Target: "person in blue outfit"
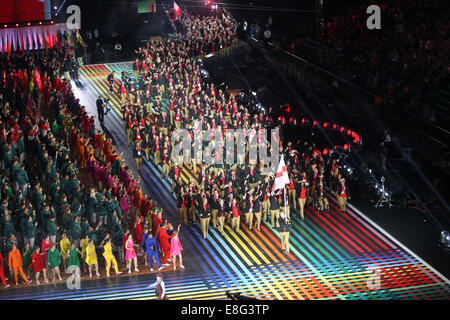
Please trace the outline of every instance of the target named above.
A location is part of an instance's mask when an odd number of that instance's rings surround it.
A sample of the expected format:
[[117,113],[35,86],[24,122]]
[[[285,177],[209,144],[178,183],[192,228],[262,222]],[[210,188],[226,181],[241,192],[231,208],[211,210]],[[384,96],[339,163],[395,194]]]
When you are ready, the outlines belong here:
[[152,233],[148,231],[147,227],[144,231],[143,235],[142,246],[149,259],[149,263],[150,271],[153,271],[153,257],[155,258],[158,269],[159,270],[163,269],[160,263],[158,253],[159,249],[159,245],[157,241],[156,237],[153,237]]

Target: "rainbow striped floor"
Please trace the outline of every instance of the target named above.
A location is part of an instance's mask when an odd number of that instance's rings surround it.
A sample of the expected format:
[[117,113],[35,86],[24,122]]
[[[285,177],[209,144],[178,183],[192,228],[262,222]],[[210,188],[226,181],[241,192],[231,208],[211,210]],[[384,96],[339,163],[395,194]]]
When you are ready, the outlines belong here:
[[[305,221],[300,220],[297,211],[291,210],[293,225],[291,233],[291,254],[286,256],[282,253],[278,231],[272,228],[269,223],[264,223],[260,231],[247,229],[243,224],[239,235],[226,226],[226,235],[222,236],[212,228],[206,241],[202,238],[199,226],[182,227],[181,235],[186,269],[182,271],[168,271],[164,273],[169,299],[224,299],[227,290],[262,299],[320,299],[324,300],[339,299],[450,299],[450,282],[350,204],[345,214],[338,213],[336,203],[332,201],[330,214],[319,214],[312,208],[306,209]],[[75,291],[69,290],[62,284],[0,291],[0,299],[154,299],[154,291],[144,288],[155,279],[153,273],[98,280],[82,281],[82,289]],[[84,66],[81,71],[81,79],[85,86],[79,93],[90,102],[92,113],[99,93],[110,96],[114,111],[106,118],[105,125],[113,135],[120,150],[131,153],[131,149],[126,145],[117,94],[109,94],[107,87],[106,75],[113,69],[120,74],[122,68],[131,68],[129,63]],[[163,206],[170,221],[176,222],[175,196],[170,193],[169,182],[160,180],[161,167],[155,167],[152,162],[145,161],[141,174],[144,189]],[[184,167],[183,178],[194,177],[198,174]],[[130,168],[136,169],[130,157]]]

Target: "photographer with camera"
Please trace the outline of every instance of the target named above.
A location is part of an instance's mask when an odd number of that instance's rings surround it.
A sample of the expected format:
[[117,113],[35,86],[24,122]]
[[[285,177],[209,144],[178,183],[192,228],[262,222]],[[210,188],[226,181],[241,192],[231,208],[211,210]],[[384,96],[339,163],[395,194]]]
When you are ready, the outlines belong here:
[[103,96],[99,96],[96,102],[98,115],[100,123],[103,124],[104,120],[104,114],[105,116],[104,107],[104,103],[102,97]]
[[107,80],[109,85],[109,90],[110,92],[114,92],[114,85],[115,71],[113,71],[107,76]]
[[[100,123],[103,124],[104,122],[104,116],[107,115],[110,110],[110,107],[108,106],[109,100],[110,102],[109,98],[107,98],[103,99],[100,95],[96,102],[98,115]],[[106,113],[105,111],[106,108]]]

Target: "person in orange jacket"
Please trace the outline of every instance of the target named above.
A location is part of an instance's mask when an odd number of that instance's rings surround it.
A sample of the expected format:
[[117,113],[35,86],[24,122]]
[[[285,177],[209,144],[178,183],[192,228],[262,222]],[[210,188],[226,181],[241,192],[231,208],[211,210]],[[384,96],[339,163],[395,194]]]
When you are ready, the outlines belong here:
[[14,274],[16,285],[18,285],[18,271],[19,271],[24,281],[28,284],[32,282],[31,280],[28,280],[23,271],[22,266],[23,262],[22,261],[22,257],[19,250],[18,251],[15,245],[14,246],[13,244],[12,249],[9,253],[8,262],[9,269],[12,269]]
[[8,288],[10,285],[6,283],[6,281],[4,273],[4,266],[3,268],[4,261],[3,257],[0,252],[0,277],[3,284],[5,288]]

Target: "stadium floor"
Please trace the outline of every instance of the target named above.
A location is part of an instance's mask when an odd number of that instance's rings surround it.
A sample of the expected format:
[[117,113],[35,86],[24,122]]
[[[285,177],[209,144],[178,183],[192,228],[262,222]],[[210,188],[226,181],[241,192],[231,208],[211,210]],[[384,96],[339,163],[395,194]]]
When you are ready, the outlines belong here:
[[[350,204],[345,214],[338,213],[337,204],[332,200],[330,214],[320,214],[313,208],[305,208],[305,221],[300,220],[298,212],[291,209],[292,226],[291,235],[291,255],[282,254],[279,234],[268,222],[262,224],[261,231],[250,230],[242,223],[240,234],[236,233],[227,225],[224,237],[211,227],[207,240],[203,240],[199,224],[191,224],[181,229],[180,238],[183,248],[183,263],[187,269],[175,271],[165,268],[164,277],[169,299],[226,299],[225,292],[229,290],[260,299],[321,299],[325,300],[340,299],[348,300],[373,299],[450,299],[450,281],[412,252],[371,220],[363,213]],[[155,299],[154,291],[144,288],[155,280],[155,275],[147,273],[97,279],[82,278],[80,290],[69,290],[64,282],[38,286],[33,285],[16,288],[0,289],[0,299]],[[131,63],[119,63],[83,66],[80,73],[81,86],[73,86],[76,95],[92,114],[96,114],[95,101],[100,94],[111,98],[112,111],[105,117],[104,129],[109,133],[131,169],[138,175],[132,156],[132,150],[127,144],[120,109],[118,93],[109,93],[106,78],[110,71],[115,70],[118,78],[124,68],[131,69]],[[170,192],[171,181],[163,181],[161,177],[162,166],[157,167],[151,162],[144,160],[140,175],[142,188],[162,206],[169,221],[176,225],[178,220],[174,193]],[[185,166],[182,171],[183,180],[198,175]]]

